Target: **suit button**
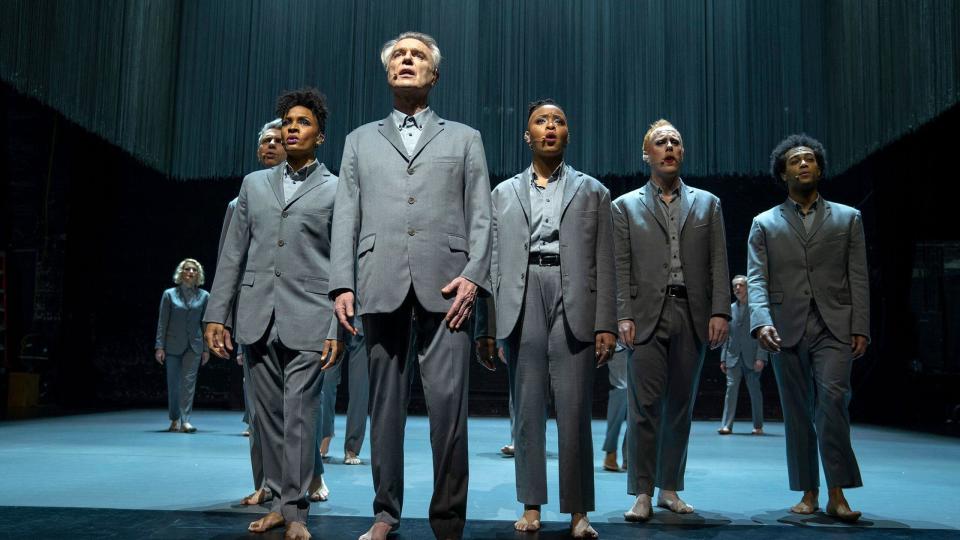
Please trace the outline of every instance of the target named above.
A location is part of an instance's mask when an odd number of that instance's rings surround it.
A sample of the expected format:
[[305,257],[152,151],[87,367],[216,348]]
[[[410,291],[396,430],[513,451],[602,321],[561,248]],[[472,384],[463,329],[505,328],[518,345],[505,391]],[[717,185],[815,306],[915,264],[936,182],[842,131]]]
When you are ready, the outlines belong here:
[[523,249],[528,249],[528,244],[525,242],[523,245]]
[[663,266],[663,268],[667,268],[668,266],[668,264],[664,263]]
[[287,211],[283,211],[281,215],[283,219],[284,218],[287,218],[289,214],[288,213]]
[[661,293],[665,293],[665,288],[661,288],[660,291]]
[[525,273],[521,273],[520,275],[521,279],[524,279],[525,277]]
[[803,293],[804,295],[808,295],[810,294],[808,290],[804,290]]
[[408,231],[408,235],[411,236],[415,236],[416,232],[414,229],[409,229]]
[[285,245],[284,239],[283,241],[282,239],[278,241],[277,245],[281,247]]
[[411,197],[413,196],[409,197],[407,201],[409,205],[410,204],[414,204],[416,201],[415,197]]
[[278,270],[275,271],[275,276],[279,277],[281,276],[281,272]]
[[414,174],[414,170],[411,166],[410,168],[408,168],[406,172],[407,172],[408,175],[412,175]]

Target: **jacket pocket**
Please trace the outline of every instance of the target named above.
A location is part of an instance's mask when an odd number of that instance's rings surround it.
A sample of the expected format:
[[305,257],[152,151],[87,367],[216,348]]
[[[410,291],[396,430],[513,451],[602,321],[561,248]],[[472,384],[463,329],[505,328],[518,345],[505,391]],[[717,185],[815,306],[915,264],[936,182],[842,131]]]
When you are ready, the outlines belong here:
[[637,285],[630,285],[629,289],[630,291],[630,297],[635,299],[638,295],[639,289]]
[[841,305],[852,305],[852,296],[850,290],[841,290],[836,292],[836,297],[838,301]]
[[783,304],[784,293],[782,292],[769,292],[769,302],[772,304]]
[[256,275],[254,271],[245,271],[241,281],[241,285],[248,286],[252,286],[255,281],[255,275]]
[[468,252],[467,242],[465,238],[452,234],[448,234],[448,241],[450,250],[454,252],[459,251],[464,252]]
[[306,292],[326,295],[329,290],[329,286],[328,279],[324,278],[303,278],[303,285]]
[[370,234],[362,238],[358,243],[357,254],[358,258],[367,252],[373,250],[375,244],[375,240],[376,234]]

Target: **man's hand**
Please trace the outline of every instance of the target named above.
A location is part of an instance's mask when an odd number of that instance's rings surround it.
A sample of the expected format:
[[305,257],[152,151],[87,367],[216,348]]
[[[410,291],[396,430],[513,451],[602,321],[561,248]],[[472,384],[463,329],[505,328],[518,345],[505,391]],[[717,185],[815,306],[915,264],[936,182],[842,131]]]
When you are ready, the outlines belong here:
[[709,345],[711,349],[716,349],[726,342],[728,335],[729,328],[727,318],[720,316],[712,316],[709,321],[708,330],[708,335]]
[[352,326],[351,322],[354,316],[355,294],[351,291],[345,291],[336,296],[334,308],[336,316],[341,326],[347,330],[352,335],[357,336],[357,330]]
[[201,353],[201,366],[202,366],[206,365],[210,358],[210,353],[205,351]]
[[617,336],[610,332],[598,332],[595,336],[595,354],[597,361],[597,367],[601,367],[611,359],[615,351],[616,347]]
[[497,354],[500,361],[505,365],[507,364],[504,347],[500,345],[497,349]]
[[630,350],[633,350],[635,335],[635,324],[633,320],[625,319],[618,322],[618,329],[621,343]]
[[454,330],[459,330],[462,324],[468,320],[471,314],[477,295],[477,285],[464,277],[459,276],[442,288],[441,292],[444,297],[448,297],[453,294],[456,295],[452,305],[445,317],[449,329]]
[[163,348],[159,348],[155,350],[155,360],[161,365],[163,365],[165,360],[165,351]]
[[727,365],[725,361],[721,361],[720,364],[720,369],[722,373],[726,374],[727,372]]
[[476,349],[478,362],[486,369],[490,371],[496,371],[497,348],[495,339],[488,337],[481,337],[476,340]]
[[759,373],[760,372],[764,369],[765,363],[762,359],[756,359],[754,365],[754,371]]
[[211,322],[206,325],[204,337],[206,343],[209,349],[217,356],[224,359],[228,359],[230,354],[233,350],[233,345],[229,331],[225,328],[223,324]]
[[325,371],[335,366],[336,363],[340,355],[344,349],[343,342],[335,339],[326,339],[324,343],[320,361],[324,363],[323,364],[320,371]]
[[774,326],[770,325],[760,327],[757,333],[757,340],[761,347],[765,350],[776,353],[780,352],[780,346],[781,340],[777,331]]
[[864,355],[868,346],[868,341],[866,336],[860,335],[853,335],[852,338],[851,347],[853,355],[853,359],[856,359]]
[[238,352],[236,356],[236,362],[238,366],[242,366],[243,364],[243,358],[244,356],[241,348]]

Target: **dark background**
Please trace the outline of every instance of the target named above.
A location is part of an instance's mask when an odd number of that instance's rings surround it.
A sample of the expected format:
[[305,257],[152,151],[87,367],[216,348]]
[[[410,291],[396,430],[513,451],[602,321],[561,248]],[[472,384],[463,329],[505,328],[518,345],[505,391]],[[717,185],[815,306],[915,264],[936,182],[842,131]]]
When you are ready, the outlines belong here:
[[[205,265],[208,289],[213,279],[216,249],[225,206],[236,194],[241,178],[173,180],[5,84],[0,84],[0,248],[6,252],[6,319],[4,371],[33,371],[41,374],[41,414],[165,405],[164,370],[151,357],[160,293],[170,285],[175,263],[189,256]],[[953,107],[821,184],[825,198],[854,206],[863,211],[870,268],[873,342],[866,356],[854,363],[852,419],[953,433],[960,396],[957,323],[960,264],[960,235],[954,191],[960,106]],[[731,276],[746,271],[746,240],[751,217],[783,200],[784,193],[768,176],[685,177],[685,182],[717,194],[723,202]],[[239,367],[214,358],[199,374],[197,408],[241,408]],[[490,374],[474,365],[471,375],[471,411],[475,414],[506,414],[506,377],[503,370]],[[698,418],[719,418],[725,381],[717,366],[718,353],[709,353],[694,414]],[[646,178],[639,175],[600,178],[616,196],[639,186]],[[771,370],[763,375],[767,417],[779,417],[779,404]],[[596,372],[595,414],[603,414],[607,388],[606,369]],[[741,416],[749,413],[746,393],[740,399]],[[348,396],[344,385],[337,400],[342,410]],[[688,148],[687,163],[698,160],[697,151]],[[422,410],[422,401],[415,396],[413,410]],[[326,163],[335,173],[340,163]],[[497,134],[483,133],[488,142]]]

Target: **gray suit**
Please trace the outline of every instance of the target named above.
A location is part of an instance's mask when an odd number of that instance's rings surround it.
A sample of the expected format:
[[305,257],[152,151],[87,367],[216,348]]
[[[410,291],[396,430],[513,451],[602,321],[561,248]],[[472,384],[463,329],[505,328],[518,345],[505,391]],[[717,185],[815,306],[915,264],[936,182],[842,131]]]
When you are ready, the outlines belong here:
[[431,111],[424,116],[423,131],[416,147],[409,156],[391,117],[359,127],[346,137],[334,222],[333,243],[334,258],[330,287],[333,295],[343,291],[355,291],[360,306],[370,363],[370,399],[372,467],[375,490],[374,511],[377,522],[399,523],[403,497],[403,438],[414,359],[418,362],[430,419],[434,467],[434,492],[429,511],[430,523],[437,537],[460,537],[465,522],[468,477],[467,426],[467,376],[473,341],[467,331],[449,331],[442,319],[454,300],[441,295],[441,288],[460,275],[490,292],[490,188],[481,138],[476,130],[441,118]]
[[219,261],[206,322],[226,323],[236,297],[237,312],[233,335],[238,343],[246,345],[255,389],[257,426],[261,431],[266,482],[275,495],[272,510],[281,513],[287,521],[306,521],[309,505],[305,496],[311,478],[323,471],[314,471],[313,449],[316,443],[316,420],[319,413],[322,378],[320,354],[325,339],[338,337],[338,327],[327,292],[330,261],[330,223],[338,180],[321,164],[303,182],[288,202],[283,198],[283,165],[252,173],[244,179]]
[[681,183],[678,220],[679,250],[687,298],[667,296],[671,259],[669,228],[650,183],[613,201],[618,302],[618,320],[633,320],[636,326],[634,350],[628,366],[629,387],[628,452],[631,461],[628,471],[628,493],[653,495],[654,486],[669,490],[682,490],[692,412],[708,336],[708,323],[711,316],[718,315],[729,318],[728,274],[723,219],[719,199],[708,192]]
[[201,321],[208,302],[209,294],[204,290],[198,288],[194,297],[189,300],[181,294],[180,285],[164,290],[161,301],[154,349],[164,349],[165,353],[164,363],[167,377],[168,401],[168,414],[171,421],[179,420],[189,422],[192,410],[201,354],[208,351],[206,345],[203,341]]
[[790,200],[755,217],[749,235],[748,277],[752,333],[767,325],[774,325],[781,339],[781,352],[772,358],[780,393],[785,425],[790,488],[799,491],[815,490],[819,485],[817,445],[821,454],[828,487],[858,487],[862,485],[858,465],[850,442],[848,404],[851,396],[850,376],[853,360],[850,346],[852,334],[869,337],[869,289],[863,228],[860,211],[842,204],[827,202],[821,198],[810,232],[806,230]]
[[[247,346],[236,344],[236,353],[243,355],[243,373],[244,415],[243,420],[249,427],[250,458],[255,490],[265,486],[263,466],[262,447],[260,433],[256,427],[255,402],[255,397],[252,377],[250,371],[249,357],[245,350]],[[236,209],[238,198],[234,198],[227,204],[218,247],[218,259],[223,250],[230,224]],[[234,308],[231,313],[226,326],[232,327],[235,314],[236,302]],[[246,265],[241,265],[241,271]]]
[[550,390],[558,397],[555,401],[560,451],[560,512],[587,512],[594,509],[594,488],[591,425],[592,391],[595,368],[595,333],[604,332],[616,333],[616,286],[613,268],[612,221],[609,191],[597,180],[565,165],[559,229],[560,266],[545,266],[529,263],[531,230],[530,169],[498,185],[493,192],[493,253],[491,265],[496,311],[496,337],[506,341],[507,362],[516,365],[515,384],[515,435],[517,499],[524,504],[539,505],[547,503],[545,439],[546,413]]
[[326,371],[322,388],[320,424],[318,431],[317,459],[320,459],[319,448],[322,439],[334,436],[335,408],[341,375],[345,364],[348,364],[349,380],[347,415],[344,439],[344,450],[359,455],[364,441],[369,404],[368,357],[361,323],[357,319],[355,327],[358,331],[358,336],[348,336],[347,347],[343,357],[335,366]]
[[741,305],[734,301],[731,305],[732,318],[729,324],[729,336],[722,349],[721,360],[725,365],[727,382],[721,426],[722,429],[731,429],[734,422],[741,379],[745,380],[750,396],[753,427],[758,429],[763,427],[763,400],[760,379],[761,373],[753,368],[757,359],[767,363],[768,355],[751,335],[749,304]]

